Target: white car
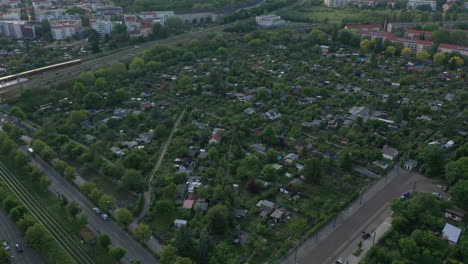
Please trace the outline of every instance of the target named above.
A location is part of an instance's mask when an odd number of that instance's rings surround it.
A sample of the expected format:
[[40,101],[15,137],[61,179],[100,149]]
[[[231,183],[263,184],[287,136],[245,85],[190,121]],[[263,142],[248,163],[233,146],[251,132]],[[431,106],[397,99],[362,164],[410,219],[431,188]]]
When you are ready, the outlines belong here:
[[340,258],[334,263],[337,264],[343,264],[343,262],[342,258]]
[[8,242],[4,241],[3,244],[5,250],[8,251],[10,250],[10,246],[9,246]]
[[111,218],[106,214],[102,214],[101,217],[106,221],[107,221]]
[[102,212],[99,208],[95,207],[94,206],[93,210],[95,213],[99,214],[103,213]]

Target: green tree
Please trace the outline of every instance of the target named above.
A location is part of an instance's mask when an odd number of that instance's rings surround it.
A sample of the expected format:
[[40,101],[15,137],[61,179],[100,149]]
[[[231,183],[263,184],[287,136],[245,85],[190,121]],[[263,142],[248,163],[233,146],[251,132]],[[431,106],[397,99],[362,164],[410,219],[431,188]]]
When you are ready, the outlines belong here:
[[156,203],[155,210],[156,214],[163,218],[170,219],[172,218],[175,212],[175,207],[173,202],[168,200],[161,200]]
[[315,184],[320,183],[321,180],[323,176],[323,168],[320,161],[316,158],[311,158],[313,159],[309,159],[304,162],[304,172],[303,174],[306,180],[311,183]]
[[307,231],[308,227],[307,221],[304,219],[294,219],[287,224],[287,230],[291,233],[295,235],[296,237],[300,237]]
[[458,67],[460,67],[464,65],[464,61],[461,57],[457,56],[452,57],[449,61],[450,66],[451,65],[453,64],[457,66]]
[[339,159],[339,165],[343,170],[347,171],[351,171],[351,170],[353,166],[353,162],[354,162],[352,157],[350,153],[344,152],[340,154]]
[[155,129],[154,132],[156,137],[164,139],[165,138],[169,136],[170,132],[168,128],[163,124],[158,124]]
[[12,106],[9,112],[9,114],[18,118],[22,120],[26,120],[27,116],[26,114],[22,109],[17,106]]
[[229,214],[228,210],[224,205],[220,204],[219,204],[215,206],[211,208],[210,208],[206,216],[207,221],[209,230],[213,233],[219,234],[223,234],[227,229],[229,224]]
[[446,57],[445,56],[443,53],[435,53],[433,56],[433,61],[439,64],[443,64],[445,60]]
[[103,210],[105,211],[109,211],[113,209],[115,205],[116,199],[112,196],[107,194],[103,194],[100,198],[98,202],[98,206]]
[[160,260],[161,264],[172,264],[175,262],[177,255],[176,256],[177,249],[171,245],[169,244],[162,249],[160,255]]
[[173,31],[178,31],[182,29],[183,28],[183,24],[182,20],[178,17],[171,17],[167,19],[165,24],[168,30]]
[[99,108],[103,105],[104,101],[103,97],[99,94],[96,92],[90,92],[86,94],[84,98],[85,107],[88,109]]
[[453,199],[457,204],[465,209],[468,209],[468,180],[459,180],[449,191],[449,192],[452,196]]
[[64,177],[69,180],[72,181],[75,179],[76,175],[76,169],[74,167],[68,166],[65,169],[64,173]]
[[109,254],[111,255],[114,260],[119,261],[125,256],[127,252],[124,248],[120,247],[114,247],[109,250]]
[[117,223],[126,228],[133,220],[133,216],[131,212],[127,209],[123,208],[121,208],[116,212],[117,222]]
[[276,182],[278,178],[278,174],[276,169],[271,165],[267,165],[263,168],[262,173],[263,177],[266,181],[275,182]]
[[412,54],[412,52],[411,48],[403,48],[401,51],[401,56],[408,57]]
[[2,247],[0,249],[0,263],[6,264],[10,264],[11,262],[11,257],[9,253]]
[[141,172],[137,170],[133,169],[128,169],[130,170],[125,170],[125,174],[122,178],[122,182],[123,186],[127,189],[138,193],[143,191],[145,187],[145,179]]
[[80,213],[82,210],[76,201],[71,201],[73,202],[68,203],[66,207],[67,212],[73,217],[77,217],[75,216]]
[[455,183],[460,179],[468,180],[468,157],[463,157],[458,160],[449,162],[445,167],[445,177],[446,181],[450,184],[454,184]]
[[429,145],[424,148],[419,154],[419,158],[423,163],[422,170],[425,175],[429,177],[435,177],[442,176],[444,169],[445,155],[443,150],[441,147],[434,145]]
[[25,234],[25,242],[27,246],[32,248],[37,249],[40,251],[45,250],[48,244],[48,241],[50,241],[50,236],[42,225],[41,225],[37,223],[30,227],[29,227]]
[[195,264],[190,258],[184,257],[177,257],[177,258],[174,264]]
[[370,41],[367,39],[363,39],[360,43],[361,50],[362,49],[366,51],[368,51],[371,47],[371,41]]
[[428,52],[424,51],[418,51],[416,55],[416,58],[422,60],[426,60],[430,58],[430,54]]
[[150,228],[148,225],[144,224],[140,224],[135,227],[134,235],[136,239],[140,241],[144,241],[150,239],[152,233]]
[[99,246],[105,249],[107,249],[111,243],[111,239],[109,235],[104,233],[98,236],[97,241]]
[[396,48],[393,46],[387,46],[386,50],[386,54],[387,53],[393,56],[393,54],[394,56],[396,52]]

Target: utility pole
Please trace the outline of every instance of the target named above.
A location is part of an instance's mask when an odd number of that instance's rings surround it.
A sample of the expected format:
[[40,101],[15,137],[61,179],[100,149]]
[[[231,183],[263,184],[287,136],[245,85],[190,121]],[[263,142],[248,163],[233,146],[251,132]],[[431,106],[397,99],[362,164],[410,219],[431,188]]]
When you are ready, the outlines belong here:
[[376,234],[376,230],[374,233],[373,242],[373,246],[375,244]]
[[333,226],[333,228],[335,228],[337,216],[339,214],[335,213],[334,221]]
[[417,181],[415,181],[413,187],[412,193],[414,193],[416,188]]

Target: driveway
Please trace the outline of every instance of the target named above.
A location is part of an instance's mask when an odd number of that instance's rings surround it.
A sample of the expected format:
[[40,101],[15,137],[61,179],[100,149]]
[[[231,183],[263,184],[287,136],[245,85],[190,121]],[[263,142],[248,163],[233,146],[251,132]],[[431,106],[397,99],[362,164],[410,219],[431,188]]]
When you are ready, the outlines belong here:
[[[44,262],[35,250],[25,247],[24,239],[19,231],[13,221],[9,219],[7,213],[2,209],[0,209],[0,240],[4,240],[8,242],[10,246],[10,254],[13,256],[12,263],[17,264],[43,264]],[[23,247],[23,253],[17,253],[15,249],[15,243],[20,243]]]
[[411,192],[414,187],[416,192],[426,192],[430,193],[435,191],[441,193],[441,191],[437,184],[417,173],[395,167],[384,177],[367,189],[362,196],[357,199],[338,215],[334,228],[334,221],[332,221],[318,232],[318,233],[301,244],[296,250],[292,250],[289,255],[284,258],[280,263],[287,264],[291,264],[295,263],[304,264],[324,264],[333,263],[339,258],[346,258],[349,254],[351,248],[355,247],[361,239],[361,232],[364,231],[372,233],[381,225],[390,214],[390,202],[405,192]]
[[[37,156],[31,157],[33,163],[44,171],[49,178],[53,180],[50,189],[55,195],[64,195],[70,201],[76,201],[82,209],[82,213],[87,214],[88,216],[88,226],[97,234],[107,233],[111,238],[112,246],[120,246],[126,249],[127,251],[124,261],[128,262],[132,259],[139,259],[145,264],[150,264],[159,263],[159,261],[137,242],[127,233],[123,230],[113,221],[104,221],[101,216],[93,212],[92,209],[94,206],[79,190],[54,170],[53,167],[48,164]],[[25,145],[19,148],[26,153],[27,153]]]

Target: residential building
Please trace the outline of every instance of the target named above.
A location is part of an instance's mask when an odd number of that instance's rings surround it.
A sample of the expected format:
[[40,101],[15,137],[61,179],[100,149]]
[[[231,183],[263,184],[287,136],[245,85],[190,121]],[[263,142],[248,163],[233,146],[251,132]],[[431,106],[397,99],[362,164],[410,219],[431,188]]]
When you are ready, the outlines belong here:
[[449,241],[450,244],[457,244],[458,241],[462,231],[461,229],[448,223],[447,222],[443,229],[442,234],[442,235],[444,239]]
[[138,19],[146,21],[152,24],[158,24],[165,25],[166,20],[169,18],[175,16],[174,11],[151,11],[149,12],[141,12],[134,15],[136,15]]
[[384,159],[391,160],[391,161],[395,160],[399,153],[397,152],[399,151],[394,148],[390,147],[387,145],[385,145],[382,149],[382,155]]
[[413,10],[419,7],[420,6],[426,5],[430,6],[431,10],[434,11],[436,10],[437,2],[435,1],[416,0],[415,0],[409,0],[407,4],[407,9],[413,9]]
[[449,208],[445,210],[445,217],[453,220],[457,222],[461,222],[465,214],[465,212],[459,209]]
[[21,20],[21,12],[19,8],[13,8],[15,9],[10,9],[6,12],[2,13],[0,13],[0,20],[12,20],[17,21]]
[[359,107],[355,106],[348,111],[348,113],[354,116],[368,117],[369,116],[371,111],[370,108],[363,106]]
[[26,38],[31,39],[35,39],[36,37],[36,25],[34,22],[22,21],[0,21],[0,35],[2,35],[8,38],[19,39]]
[[122,7],[118,6],[98,6],[94,8],[95,14],[96,12],[95,17],[104,19],[109,20],[113,19],[117,19],[121,18],[123,14],[123,10]]
[[404,35],[406,38],[415,39],[421,39],[428,40],[429,38],[432,34],[432,32],[428,31],[417,30],[411,29],[406,29]]
[[52,35],[55,41],[56,40],[62,40],[70,38],[78,34],[82,27],[82,25],[81,20],[60,20],[58,21],[51,21],[51,27],[50,25]]
[[174,219],[174,225],[177,229],[178,228],[182,226],[186,226],[188,222],[187,220],[176,219],[175,221]]
[[345,29],[354,30],[361,30],[374,31],[379,32],[383,30],[383,26],[379,24],[369,24],[367,25],[349,25],[345,26]]
[[351,2],[351,0],[324,0],[324,4],[328,7],[335,8],[344,8],[347,4]]
[[256,22],[258,26],[265,27],[280,27],[285,25],[286,23],[286,21],[282,19],[281,18],[280,16],[273,14],[268,14],[270,15],[257,16],[256,18]]
[[256,206],[265,211],[269,211],[268,212],[272,211],[275,207],[275,203],[272,202],[267,200],[260,200],[257,204]]
[[272,109],[268,111],[264,114],[271,120],[275,120],[281,117],[282,116],[281,113],[279,113],[276,109]]
[[107,37],[105,36],[110,36],[112,32],[114,26],[114,22],[103,20],[97,20],[93,19],[90,23],[92,28],[97,31],[98,34],[101,40],[103,40]]
[[458,53],[462,55],[468,56],[468,47],[466,46],[462,46],[447,44],[440,44],[438,48],[438,52],[447,53]]
[[372,40],[376,39],[377,38],[387,39],[393,42],[400,43],[406,48],[410,48],[414,54],[420,51],[424,51],[428,49],[433,45],[434,45],[434,42],[425,40],[412,39],[408,38],[397,37],[393,34],[391,33],[377,32],[362,30],[360,32],[361,37],[368,37]]

